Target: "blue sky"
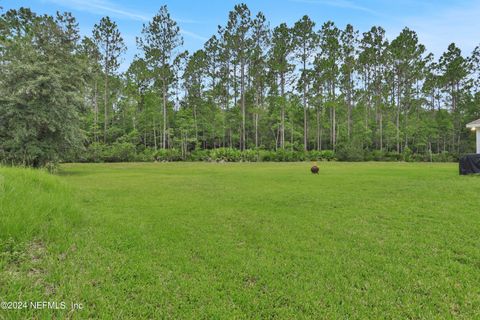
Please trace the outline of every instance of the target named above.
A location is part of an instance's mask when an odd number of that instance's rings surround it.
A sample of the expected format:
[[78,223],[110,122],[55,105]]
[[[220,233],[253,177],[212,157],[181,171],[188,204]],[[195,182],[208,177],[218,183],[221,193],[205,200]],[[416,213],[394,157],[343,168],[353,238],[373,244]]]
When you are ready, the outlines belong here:
[[[263,11],[272,27],[286,21],[290,26],[306,13],[317,23],[317,27],[327,20],[333,20],[341,29],[349,22],[362,32],[367,30],[373,25],[379,25],[385,28],[389,39],[393,39],[403,27],[407,26],[417,31],[421,42],[437,57],[445,50],[449,43],[455,42],[465,54],[470,54],[474,47],[480,43],[480,0],[439,0],[435,1],[419,0],[399,0],[393,1],[362,0],[245,0],[252,12]],[[171,14],[179,23],[184,37],[185,49],[191,51],[201,48],[205,40],[215,33],[218,25],[223,25],[227,22],[228,13],[238,1],[223,0],[198,1],[180,0],[175,1],[77,0],[33,0],[27,1],[0,0],[0,5],[7,9],[23,6],[32,8],[35,12],[52,14],[56,11],[71,11],[79,22],[82,35],[90,35],[93,26],[103,16],[108,15],[117,22],[129,49],[124,58],[122,69],[126,67],[136,53],[135,37],[140,34],[142,27],[158,10],[162,4],[166,4]]]

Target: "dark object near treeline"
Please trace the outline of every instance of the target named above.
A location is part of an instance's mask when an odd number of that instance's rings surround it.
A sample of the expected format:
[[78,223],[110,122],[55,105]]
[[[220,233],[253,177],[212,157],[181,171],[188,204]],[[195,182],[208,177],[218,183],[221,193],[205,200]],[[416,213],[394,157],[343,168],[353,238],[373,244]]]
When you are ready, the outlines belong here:
[[311,167],[311,172],[314,174],[318,174],[319,172],[319,167],[315,165]]
[[459,174],[461,175],[474,174],[480,174],[480,154],[470,154],[464,156],[460,158],[459,163]]

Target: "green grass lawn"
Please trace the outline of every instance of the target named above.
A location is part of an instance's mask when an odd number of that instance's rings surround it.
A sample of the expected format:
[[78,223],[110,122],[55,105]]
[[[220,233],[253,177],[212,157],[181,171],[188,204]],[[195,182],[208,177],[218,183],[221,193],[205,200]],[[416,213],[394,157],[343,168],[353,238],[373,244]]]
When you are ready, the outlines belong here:
[[84,310],[0,310],[0,318],[99,318],[103,319],[180,318],[196,319],[253,318],[371,319],[382,318],[406,319],[457,318],[471,319],[480,317],[480,178],[459,176],[457,164],[365,163],[333,163],[320,163],[320,175],[309,174],[310,163],[239,163],[71,164],[63,165],[58,177],[30,170],[0,168],[3,185],[0,197],[2,220],[0,228],[0,301],[60,301],[81,303]]

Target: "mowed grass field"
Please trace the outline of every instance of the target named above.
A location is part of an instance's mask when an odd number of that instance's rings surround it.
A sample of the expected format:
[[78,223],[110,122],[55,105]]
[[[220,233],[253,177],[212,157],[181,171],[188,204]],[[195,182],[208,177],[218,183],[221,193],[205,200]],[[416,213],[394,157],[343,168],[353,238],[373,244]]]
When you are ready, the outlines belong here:
[[445,318],[472,319],[480,317],[480,177],[458,176],[458,164],[362,163],[320,163],[320,175],[309,173],[310,163],[238,163],[64,164],[57,177],[33,170],[0,168],[3,184],[0,196],[2,220],[0,227],[0,301],[62,301],[82,304],[83,310],[0,310],[0,318],[151,319],[277,319],[309,318],[314,319],[422,319]]

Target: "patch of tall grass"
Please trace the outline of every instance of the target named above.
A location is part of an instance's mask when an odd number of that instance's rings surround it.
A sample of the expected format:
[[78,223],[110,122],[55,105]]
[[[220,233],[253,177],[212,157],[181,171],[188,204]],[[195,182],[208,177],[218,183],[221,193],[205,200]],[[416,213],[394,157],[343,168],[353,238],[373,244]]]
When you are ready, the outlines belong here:
[[79,212],[74,204],[72,193],[68,186],[57,177],[41,170],[21,168],[0,167],[0,243],[13,241],[17,243],[27,242],[33,239],[40,239],[44,241],[54,241],[65,237],[80,220]]

